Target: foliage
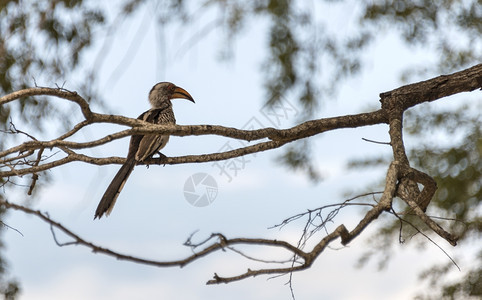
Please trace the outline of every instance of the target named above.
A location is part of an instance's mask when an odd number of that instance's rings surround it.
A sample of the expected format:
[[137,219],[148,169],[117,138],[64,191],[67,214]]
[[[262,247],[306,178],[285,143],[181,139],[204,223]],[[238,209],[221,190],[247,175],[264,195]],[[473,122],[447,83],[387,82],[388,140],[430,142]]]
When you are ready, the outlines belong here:
[[[39,82],[62,85],[72,79],[72,75],[82,66],[82,53],[89,48],[94,41],[95,37],[93,33],[97,27],[104,25],[105,21],[104,13],[86,1],[74,1],[60,0],[50,1],[45,0],[36,2],[20,1],[0,1],[0,92],[3,94],[31,86]],[[8,128],[9,118],[12,110],[18,115],[23,117],[25,122],[39,128],[52,116],[64,113],[47,101],[36,101],[30,98],[19,101],[17,107],[3,108],[0,112],[0,129]],[[92,95],[87,81],[77,83],[86,96]],[[92,78],[95,74],[83,74],[84,78]]]
[[452,0],[434,1],[424,0],[420,1],[394,0],[374,1],[366,6],[363,18],[365,24],[374,25],[378,28],[389,25],[397,29],[407,44],[420,47],[429,48],[437,59],[433,65],[419,66],[424,69],[432,69],[437,73],[443,73],[466,66],[476,61],[480,61],[481,45],[479,37],[482,33],[482,27],[481,23],[482,11],[479,1],[458,1]]
[[[456,220],[443,222],[445,227],[460,237],[460,247],[471,246],[473,240],[480,240],[482,231],[482,216],[479,212],[482,204],[482,121],[478,113],[481,109],[480,104],[474,110],[467,106],[462,106],[455,110],[435,110],[430,107],[421,107],[406,114],[405,125],[405,131],[414,141],[414,145],[409,154],[409,158],[414,166],[433,176],[437,183],[438,189],[430,204],[428,213],[445,219]],[[482,271],[482,257],[479,255],[474,258],[477,262],[470,266],[469,270],[463,269],[465,275],[456,282],[447,279],[455,267],[450,263],[445,266],[435,266],[423,272],[421,278],[427,280],[429,285],[434,285],[433,279],[437,277],[437,283],[445,283],[436,299],[440,297],[451,299],[466,296],[482,296],[482,290],[479,283],[471,279]],[[399,233],[400,227],[399,221],[383,224],[370,241],[372,248],[361,257],[360,263],[364,265],[371,256],[383,253],[379,258],[382,267],[388,262],[394,248],[393,242]],[[353,160],[349,165],[353,168],[364,168],[377,166],[390,158],[381,159],[377,158],[361,160]],[[402,230],[403,240],[410,240],[419,233],[410,227],[406,226]],[[423,223],[417,218],[408,214],[405,219],[424,231]],[[450,142],[435,147],[434,137],[439,140],[444,139]],[[425,246],[426,238],[416,239],[420,246]],[[419,297],[431,299],[429,295]]]
[[[344,9],[353,6],[359,10],[357,30],[342,34],[324,22],[329,16],[323,13],[315,15],[314,8],[302,1],[276,0],[243,1],[210,0],[203,1],[164,0],[155,4],[158,23],[183,26],[196,17],[193,7],[220,11],[223,17],[222,29],[227,29],[226,45],[259,18],[269,23],[266,43],[267,53],[262,70],[265,80],[266,99],[272,104],[279,100],[279,95],[290,94],[299,101],[304,119],[309,118],[317,108],[335,93],[344,80],[362,71],[366,59],[363,55],[368,46],[388,34],[395,33],[410,47],[432,53],[433,58],[422,65],[408,67],[402,78],[407,81],[410,76],[428,73],[437,74],[448,72],[482,61],[482,9],[478,0],[459,1],[455,0],[432,1],[426,0],[382,0],[374,1],[326,0],[312,4],[323,8],[329,6]],[[84,79],[74,83],[78,92],[88,99],[99,99],[100,93],[92,83],[96,77],[95,69],[85,68],[83,56],[98,40],[98,30],[110,30],[114,21],[107,18],[107,10],[98,1],[76,0],[43,0],[39,1],[0,1],[0,92],[3,94],[41,82],[63,84],[66,80],[69,84],[76,78]],[[480,120],[473,116],[467,117],[465,107],[456,112],[432,113],[420,112],[405,117],[416,121],[406,131],[419,137],[420,147],[412,149],[410,160],[436,178],[439,189],[430,207],[440,215],[453,217],[453,213],[465,223],[450,223],[463,239],[473,236],[480,238],[480,216],[474,214],[480,208],[481,192],[481,153]],[[51,116],[64,114],[46,101],[36,101],[26,97],[18,105],[0,109],[0,130],[8,128],[10,115],[14,113],[40,129]],[[311,153],[317,151],[303,141],[291,147],[279,159],[295,169],[305,169],[313,179],[317,174],[311,162]],[[431,133],[429,128],[445,128],[447,136],[456,132],[463,137],[457,142],[438,149],[423,140]],[[128,0],[121,3],[120,16],[126,20],[145,5],[153,4],[152,0]],[[388,223],[379,238],[381,242],[396,233],[397,226]],[[444,287],[444,293],[460,293],[467,290],[459,284]],[[16,286],[0,287],[4,294],[15,294]],[[0,276],[6,271],[2,264]],[[472,271],[480,275],[480,269]]]
[[468,298],[479,299],[482,294],[482,284],[480,280],[482,273],[482,268],[481,264],[482,260],[482,252],[479,252],[476,258],[478,263],[474,263],[469,269],[461,280],[455,281],[450,281],[446,278],[449,271],[453,266],[449,263],[435,266],[427,270],[420,274],[420,278],[429,282],[429,286],[433,289],[442,286],[441,290],[433,294],[427,293],[419,295],[415,298],[419,300],[444,299],[466,299]]
[[[19,291],[19,284],[14,280],[7,278],[7,271],[5,259],[0,255],[0,295],[3,295],[5,299],[15,299],[15,297]],[[0,207],[0,220],[2,219],[6,212],[6,210]],[[2,233],[5,228],[4,224],[0,221],[0,233]],[[0,239],[0,251],[4,246],[3,242]]]
[[[414,125],[407,129],[415,135],[420,136],[420,128],[433,128],[444,131],[446,137],[461,137],[453,144],[438,149],[429,144],[421,143],[411,154],[411,161],[431,174],[437,182],[439,187],[431,203],[433,210],[439,216],[456,219],[460,221],[448,223],[450,230],[460,236],[462,246],[469,244],[474,240],[480,240],[482,232],[482,216],[479,212],[482,204],[482,122],[479,114],[465,106],[456,111],[447,111],[434,114],[419,111],[412,116],[415,120]],[[457,299],[469,296],[482,296],[482,288],[480,282],[480,274],[482,270],[482,257],[479,253],[468,270],[464,270],[465,277],[460,278],[458,282],[447,282],[446,277],[451,273],[447,272],[439,273],[437,267],[432,268],[424,273],[426,278],[437,276],[441,280],[446,280],[441,293],[444,299]],[[480,111],[480,106],[474,111]]]

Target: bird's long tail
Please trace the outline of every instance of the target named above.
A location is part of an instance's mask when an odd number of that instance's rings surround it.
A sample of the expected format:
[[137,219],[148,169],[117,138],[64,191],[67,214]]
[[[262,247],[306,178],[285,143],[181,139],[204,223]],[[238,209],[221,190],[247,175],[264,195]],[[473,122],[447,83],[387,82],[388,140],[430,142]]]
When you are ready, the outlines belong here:
[[122,166],[111,182],[100,201],[95,213],[94,219],[98,218],[100,219],[104,214],[104,213],[108,216],[112,210],[115,204],[116,200],[124,185],[129,176],[134,168],[136,164],[136,160],[133,158],[128,158],[126,162]]

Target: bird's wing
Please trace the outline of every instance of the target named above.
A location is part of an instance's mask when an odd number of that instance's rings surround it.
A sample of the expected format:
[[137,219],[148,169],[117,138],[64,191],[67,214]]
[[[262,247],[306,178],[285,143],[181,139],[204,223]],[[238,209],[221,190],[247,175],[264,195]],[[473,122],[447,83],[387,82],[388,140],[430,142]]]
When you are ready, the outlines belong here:
[[[169,139],[169,135],[145,134],[140,140],[139,145],[135,154],[135,159],[138,161],[142,161],[150,157],[165,146]],[[169,108],[157,108],[155,109],[151,109],[141,114],[138,118],[150,123],[159,124],[169,124],[176,123],[171,110],[171,114],[169,114]]]
[[169,136],[167,135],[147,134],[149,135],[144,135],[139,145],[139,147],[134,158],[138,161],[142,161],[150,157],[165,146],[169,140]]

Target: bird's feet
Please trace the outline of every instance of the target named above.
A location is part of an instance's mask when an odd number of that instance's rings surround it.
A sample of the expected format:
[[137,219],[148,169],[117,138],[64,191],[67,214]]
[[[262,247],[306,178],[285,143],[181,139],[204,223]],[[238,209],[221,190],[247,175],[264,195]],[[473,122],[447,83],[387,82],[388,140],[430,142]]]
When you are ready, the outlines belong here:
[[[162,162],[167,160],[167,156],[162,153],[158,151],[157,153],[159,156],[159,160],[161,164]],[[162,165],[165,166],[165,163]]]
[[159,151],[157,151],[158,156],[159,154],[159,159],[164,160],[168,157]]

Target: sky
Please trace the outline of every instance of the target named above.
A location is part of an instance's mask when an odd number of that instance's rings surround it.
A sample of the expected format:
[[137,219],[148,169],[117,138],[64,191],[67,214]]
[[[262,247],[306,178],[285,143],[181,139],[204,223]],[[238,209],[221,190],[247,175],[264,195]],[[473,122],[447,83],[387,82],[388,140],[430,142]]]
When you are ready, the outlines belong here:
[[[326,204],[343,201],[346,190],[356,190],[377,182],[385,173],[385,169],[346,172],[346,162],[351,158],[361,158],[390,152],[390,148],[365,142],[361,139],[388,140],[387,126],[380,125],[349,130],[334,131],[314,137],[315,162],[324,179],[315,185],[302,173],[292,171],[276,163],[276,156],[283,152],[276,150],[251,155],[235,162],[239,168],[237,172],[220,173],[219,165],[214,163],[137,167],[124,188],[111,215],[100,220],[92,220],[98,201],[120,166],[95,166],[77,163],[53,169],[54,183],[43,187],[33,205],[87,240],[120,252],[163,261],[186,257],[192,251],[181,244],[193,233],[195,239],[201,240],[214,232],[221,232],[228,237],[258,237],[282,239],[296,243],[302,230],[300,223],[287,226],[282,230],[268,228],[297,213]],[[134,118],[148,108],[147,95],[151,87],[159,81],[170,81],[186,89],[196,100],[196,104],[180,100],[174,101],[174,110],[178,124],[212,124],[241,128],[247,124],[270,126],[274,120],[263,106],[264,97],[260,67],[264,57],[265,36],[255,28],[248,28],[232,46],[236,57],[223,64],[216,59],[221,39],[217,34],[209,35],[186,51],[181,46],[191,35],[166,34],[164,54],[158,52],[155,23],[151,13],[143,9],[133,21],[125,23],[110,41],[112,45],[104,57],[98,84],[108,107],[94,106],[96,112],[119,114]],[[95,254],[81,246],[58,247],[53,240],[49,227],[37,218],[16,212],[9,214],[6,223],[21,231],[22,235],[8,229],[5,233],[9,271],[21,282],[22,292],[20,299],[237,299],[292,299],[286,276],[271,279],[262,276],[228,284],[209,286],[205,284],[216,272],[220,275],[235,275],[261,265],[230,253],[214,253],[183,268],[159,268],[122,261],[100,254]],[[418,289],[418,272],[436,262],[448,262],[445,256],[435,245],[423,251],[413,247],[400,245],[394,239],[395,257],[385,270],[378,271],[376,260],[363,268],[354,268],[366,248],[366,240],[373,230],[368,230],[346,248],[336,242],[323,253],[311,269],[293,275],[293,287],[297,299],[409,299]],[[315,118],[343,115],[364,112],[378,104],[378,94],[400,86],[399,74],[407,65],[426,59],[426,54],[404,48],[396,37],[387,35],[368,51],[366,68],[361,75],[345,82],[336,98],[325,101]],[[167,156],[208,153],[239,145],[238,141],[212,136],[198,137],[172,137],[163,152]],[[217,185],[216,196],[213,202],[204,207],[194,206],[185,199],[186,184],[198,173],[209,175]],[[89,154],[99,156],[125,156],[129,139],[123,139],[93,150]],[[124,129],[118,126],[96,125],[73,137],[77,140],[86,140]],[[296,99],[287,98],[282,104],[289,109],[284,117],[276,121],[280,129],[296,125]],[[343,211],[330,228],[342,223],[351,229],[361,217],[359,210]],[[286,253],[260,248],[245,248],[248,254],[269,258],[275,254],[286,258]],[[89,62],[96,62],[99,46],[84,59]],[[27,196],[15,193],[9,200],[22,201]],[[147,30],[143,37],[138,37],[139,26]],[[440,242],[448,254],[454,253],[448,245]],[[56,130],[56,120],[52,120],[52,132]],[[63,241],[69,241],[59,233],[58,238]]]

